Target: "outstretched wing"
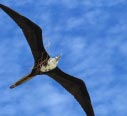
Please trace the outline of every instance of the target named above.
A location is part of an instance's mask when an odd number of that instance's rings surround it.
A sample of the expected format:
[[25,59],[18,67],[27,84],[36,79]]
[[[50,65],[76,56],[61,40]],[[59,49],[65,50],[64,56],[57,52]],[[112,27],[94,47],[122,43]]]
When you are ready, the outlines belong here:
[[56,68],[53,70],[48,72],[47,75],[54,79],[55,80],[64,87],[67,91],[71,93],[79,103],[85,112],[86,112],[87,116],[94,116],[94,112],[92,106],[89,94],[88,93],[87,89],[84,82],[81,80],[77,78],[71,76],[67,74],[62,71],[57,67],[58,68]]
[[44,60],[48,55],[49,58],[49,56],[46,51],[43,45],[42,38],[42,31],[40,27],[25,17],[21,15],[13,10],[9,8],[8,7],[1,4],[0,3],[0,8],[6,12],[17,24],[22,30],[27,40],[32,51],[32,53],[34,57],[35,62],[39,59],[43,57]]

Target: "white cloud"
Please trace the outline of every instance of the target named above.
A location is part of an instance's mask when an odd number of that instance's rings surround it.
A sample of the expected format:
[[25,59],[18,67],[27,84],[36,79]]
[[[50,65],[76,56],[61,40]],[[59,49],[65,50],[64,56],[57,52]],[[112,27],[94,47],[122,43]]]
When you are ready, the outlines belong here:
[[[112,14],[108,11],[109,7],[104,11],[103,6],[109,6],[118,5],[125,2],[124,0],[98,1],[90,0],[92,1],[81,1],[75,0],[74,2],[70,0],[66,1],[52,1],[50,0],[33,3],[36,1],[29,1],[15,1],[15,5],[13,5],[12,1],[5,1],[1,2],[13,7],[15,6],[18,9],[23,9],[27,6],[30,10],[31,8],[28,3],[32,4],[34,7],[36,3],[36,8],[34,8],[34,12],[38,12],[34,15],[31,11],[22,11],[23,14],[28,13],[32,20],[36,21],[39,25],[43,27],[43,33],[45,37],[45,42],[51,40],[51,45],[48,50],[53,56],[61,51],[63,52],[63,56],[60,62],[60,67],[66,72],[72,75],[80,78],[84,80],[90,93],[91,98],[94,106],[95,112],[97,116],[111,116],[113,111],[115,114],[115,116],[124,116],[126,113],[126,107],[127,103],[125,99],[126,95],[126,72],[121,69],[116,69],[115,63],[119,65],[122,61],[124,65],[127,62],[122,60],[123,55],[126,60],[126,22],[123,18],[118,15],[119,19],[119,24],[114,25],[110,25],[110,21],[112,18]],[[83,116],[84,114],[79,104],[74,100],[72,96],[68,93],[60,86],[51,79],[46,77],[40,76],[13,90],[9,90],[8,86],[30,70],[29,67],[32,66],[32,55],[30,54],[30,50],[25,40],[24,39],[23,34],[12,20],[2,11],[0,13],[1,20],[0,24],[3,28],[0,31],[0,36],[1,40],[0,47],[0,76],[0,92],[1,90],[0,99],[0,106],[1,110],[0,115],[4,116],[9,115],[6,113],[10,112],[10,116],[18,116],[22,111],[24,116],[33,115],[41,116],[40,115],[46,116],[48,115],[57,116],[61,115],[69,116],[73,114],[73,116]],[[79,7],[82,12],[86,11],[81,17],[73,14],[74,10],[79,10]],[[64,8],[59,11],[51,10],[60,6]],[[62,15],[55,15],[63,12],[65,12],[66,16]],[[79,28],[79,30],[74,33],[73,32],[75,28]],[[115,73],[121,70],[120,75]],[[115,62],[118,56],[119,61]],[[111,12],[116,12],[113,8]],[[125,15],[122,11],[120,15]],[[94,8],[99,6],[102,6],[96,9]],[[87,7],[83,7],[84,3]],[[11,67],[9,71],[7,67]],[[79,34],[82,32],[84,34]],[[91,7],[92,9],[88,9]],[[57,12],[56,14],[53,12]],[[82,25],[83,29],[81,29]]]
[[108,6],[112,6],[122,4],[126,2],[126,0],[109,0],[111,1],[107,0],[108,1],[102,0],[86,0],[82,3],[86,6],[91,6],[95,7],[93,6],[97,7],[95,6],[99,7]]
[[[13,6],[13,5],[18,6],[20,6],[28,4],[32,1],[30,0],[24,0],[26,1],[19,0],[18,2],[15,0],[11,1],[9,0],[3,1],[5,0],[1,0],[1,4],[2,3],[6,5]],[[15,3],[15,4],[14,5],[14,3]]]
[[75,17],[68,19],[67,23],[66,21],[67,25],[66,23],[67,27],[66,25],[66,30],[70,30],[74,28],[78,28],[78,27],[82,26],[82,25],[84,22],[85,21],[83,17],[77,18],[78,17],[73,18]]

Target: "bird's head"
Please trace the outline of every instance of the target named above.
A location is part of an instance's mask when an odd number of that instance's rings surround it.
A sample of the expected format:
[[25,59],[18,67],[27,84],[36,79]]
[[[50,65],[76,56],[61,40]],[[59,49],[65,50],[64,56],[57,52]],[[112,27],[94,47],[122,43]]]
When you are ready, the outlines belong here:
[[61,57],[62,56],[57,56],[53,58],[51,58],[49,59],[48,64],[51,66],[56,67]]
[[58,63],[61,57],[61,55],[55,57],[55,61]]

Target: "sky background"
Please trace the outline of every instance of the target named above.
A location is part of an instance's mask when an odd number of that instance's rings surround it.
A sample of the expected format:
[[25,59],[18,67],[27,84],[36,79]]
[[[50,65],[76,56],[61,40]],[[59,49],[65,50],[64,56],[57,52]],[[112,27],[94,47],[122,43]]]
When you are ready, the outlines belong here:
[[[62,53],[62,57],[58,65],[65,72],[84,80],[88,89],[96,116],[127,116],[127,99],[126,101],[127,93],[127,30],[127,0],[58,0],[21,0],[1,0],[0,3],[1,3],[10,7],[33,21],[41,27],[43,31],[44,45],[49,54],[53,57]],[[34,61],[29,47],[22,32],[12,19],[1,10],[0,11],[0,116],[83,116],[85,115],[82,109],[75,99],[69,93],[53,80],[47,76],[37,76],[28,82],[12,90],[9,89],[9,86],[22,77],[31,71]]]

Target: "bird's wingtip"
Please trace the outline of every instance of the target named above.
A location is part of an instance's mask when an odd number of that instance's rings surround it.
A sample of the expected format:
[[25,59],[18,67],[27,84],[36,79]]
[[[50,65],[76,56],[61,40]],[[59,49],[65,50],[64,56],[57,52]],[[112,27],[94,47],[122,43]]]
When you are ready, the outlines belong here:
[[0,8],[3,9],[1,8],[6,7],[2,4],[0,4]]
[[12,89],[16,87],[15,83],[14,85],[12,85],[11,84],[10,89]]
[[0,6],[4,6],[1,4],[0,2]]
[[0,8],[2,8],[6,7],[6,6],[0,3]]

